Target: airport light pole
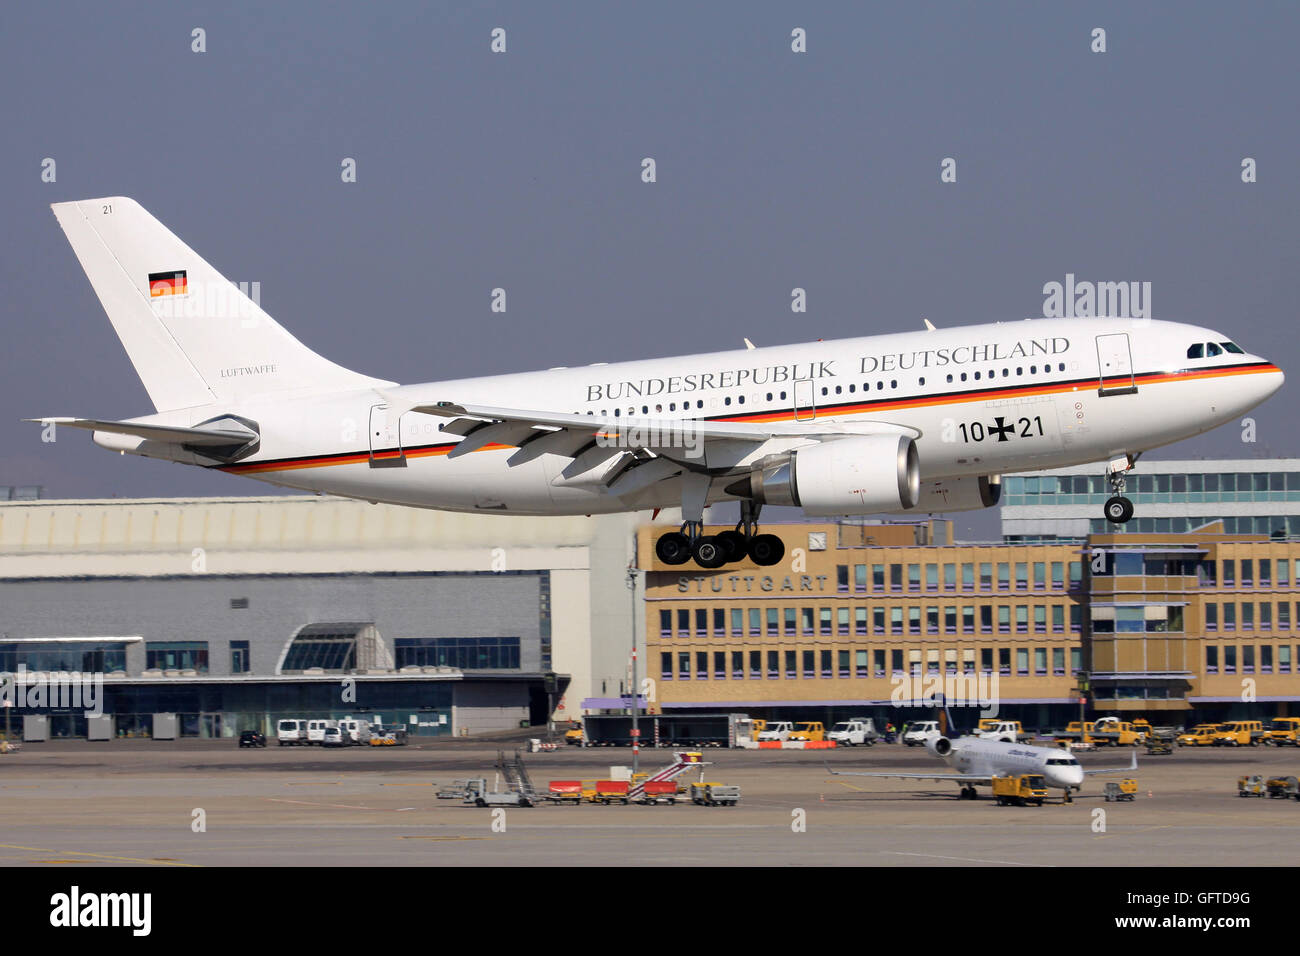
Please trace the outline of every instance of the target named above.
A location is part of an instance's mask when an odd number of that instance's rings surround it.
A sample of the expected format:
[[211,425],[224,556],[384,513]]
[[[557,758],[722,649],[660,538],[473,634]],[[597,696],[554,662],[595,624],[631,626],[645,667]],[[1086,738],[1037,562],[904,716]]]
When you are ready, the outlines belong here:
[[632,770],[633,776],[638,772],[639,758],[639,729],[638,722],[639,710],[637,652],[637,619],[636,590],[638,569],[634,566],[628,566],[626,583],[630,596],[631,618],[631,704],[632,728],[631,732],[632,744]]

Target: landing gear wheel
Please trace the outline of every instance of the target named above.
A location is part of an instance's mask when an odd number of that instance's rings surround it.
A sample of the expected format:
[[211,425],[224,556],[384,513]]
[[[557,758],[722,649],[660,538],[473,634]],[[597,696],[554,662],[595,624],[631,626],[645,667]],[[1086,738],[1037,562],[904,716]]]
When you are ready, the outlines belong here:
[[737,531],[731,530],[721,532],[715,537],[722,547],[726,555],[726,563],[732,563],[744,560],[747,554],[747,543],[744,535]]
[[677,532],[670,532],[661,536],[656,543],[656,554],[661,562],[668,565],[678,565],[686,563],[690,560],[692,552],[690,543],[686,536]]
[[1112,523],[1119,524],[1127,523],[1132,518],[1134,511],[1133,503],[1125,497],[1119,496],[1113,496],[1107,500],[1104,506],[1104,512],[1106,519]]
[[784,542],[778,536],[770,534],[759,534],[750,539],[748,546],[748,552],[751,559],[759,566],[772,566],[778,564],[784,556],[785,552]]
[[975,787],[963,786],[960,792],[960,799],[965,800],[973,800],[977,798]]
[[724,565],[727,560],[727,553],[724,545],[714,536],[703,536],[696,539],[692,549],[696,563],[705,569],[715,569]]

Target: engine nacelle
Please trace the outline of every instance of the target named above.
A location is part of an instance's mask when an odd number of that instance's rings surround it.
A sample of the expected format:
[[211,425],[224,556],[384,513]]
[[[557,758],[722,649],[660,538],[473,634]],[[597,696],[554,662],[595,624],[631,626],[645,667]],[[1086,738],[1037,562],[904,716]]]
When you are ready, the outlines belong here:
[[799,506],[810,516],[864,515],[912,509],[916,505],[920,491],[919,460],[915,443],[910,437],[894,434],[833,439],[797,449],[788,456],[766,461],[756,472],[726,487],[729,494],[752,498],[762,504]]
[[947,737],[941,736],[928,738],[926,742],[926,747],[937,756],[942,758],[947,756],[952,752],[953,746],[951,741]]
[[954,512],[984,509],[996,505],[1000,499],[1001,491],[1000,476],[964,476],[922,482],[918,500],[914,510],[926,512]]

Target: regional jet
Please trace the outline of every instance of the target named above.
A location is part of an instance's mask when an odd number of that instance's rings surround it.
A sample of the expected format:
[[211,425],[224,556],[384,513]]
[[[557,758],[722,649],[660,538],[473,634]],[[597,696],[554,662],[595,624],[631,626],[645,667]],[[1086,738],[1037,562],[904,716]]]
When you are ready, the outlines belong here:
[[[1126,318],[1036,319],[910,332],[407,385],[341,368],[303,345],[134,200],[112,197],[52,205],[57,218],[152,401],[155,412],[126,420],[65,417],[32,420],[91,431],[95,443],[110,450],[207,468],[296,489],[416,507],[516,515],[572,515],[680,508],[682,524],[657,538],[656,551],[662,562],[716,568],[734,560],[776,565],[785,551],[778,536],[759,533],[758,515],[765,504],[798,506],[808,517],[972,511],[998,502],[1001,474],[1102,462],[1112,490],[1103,512],[1115,524],[1133,516],[1124,481],[1140,454],[1233,421],[1280,389],[1285,376],[1275,365],[1208,327]],[[739,501],[741,522],[716,536],[702,533],[706,505]]]
[[827,763],[827,770],[834,775],[843,775],[956,782],[961,786],[960,799],[976,799],[976,784],[991,785],[994,778],[1030,774],[1041,774],[1047,786],[1064,790],[1068,802],[1071,790],[1079,791],[1086,775],[1134,772],[1137,768],[1137,756],[1134,750],[1129,767],[1085,770],[1069,751],[1058,747],[1033,746],[966,736],[953,740],[944,736],[932,735],[924,742],[927,750],[956,769],[957,773],[912,773],[835,771]]

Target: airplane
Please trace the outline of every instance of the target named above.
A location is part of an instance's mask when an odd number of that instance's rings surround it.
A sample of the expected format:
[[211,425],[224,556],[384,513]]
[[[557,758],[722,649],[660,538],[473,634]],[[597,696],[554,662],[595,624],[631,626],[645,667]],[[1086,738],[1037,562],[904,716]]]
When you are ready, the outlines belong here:
[[[124,420],[54,416],[30,421],[91,431],[93,442],[110,450],[212,469],[294,489],[423,508],[521,515],[584,515],[681,507],[682,524],[656,540],[662,562],[715,568],[743,559],[774,566],[785,554],[780,537],[758,532],[763,505],[794,505],[812,517],[951,512],[991,507],[1000,499],[1000,474],[1104,462],[1112,493],[1104,516],[1120,525],[1133,515],[1124,479],[1142,453],[1231,422],[1275,393],[1285,381],[1281,369],[1215,330],[1171,322],[1124,318],[1036,319],[909,332],[700,354],[408,385],[351,371],[312,352],[132,199],[111,197],[53,204],[55,214],[155,407],[154,413]],[[740,502],[736,530],[704,535],[704,508],[722,501]],[[472,323],[456,329],[466,342],[477,338]]]
[[1026,774],[1041,774],[1047,786],[1064,790],[1066,803],[1070,801],[1070,792],[1080,790],[1085,776],[1137,771],[1137,753],[1133,752],[1130,767],[1084,770],[1076,757],[1068,751],[1059,747],[1034,746],[966,736],[953,740],[935,733],[925,741],[926,750],[957,769],[957,773],[912,773],[837,771],[825,766],[832,775],[840,775],[958,782],[961,786],[960,799],[976,799],[976,784],[991,785],[993,778]]

